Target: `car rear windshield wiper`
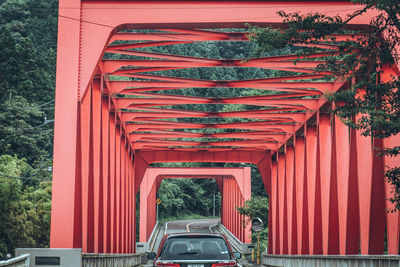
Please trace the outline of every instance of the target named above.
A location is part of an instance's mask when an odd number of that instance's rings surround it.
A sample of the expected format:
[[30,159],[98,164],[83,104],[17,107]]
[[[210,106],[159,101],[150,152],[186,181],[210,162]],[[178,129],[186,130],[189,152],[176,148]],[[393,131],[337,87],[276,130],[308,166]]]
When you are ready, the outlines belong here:
[[178,255],[191,255],[198,254],[198,252],[183,252],[181,253],[176,254]]

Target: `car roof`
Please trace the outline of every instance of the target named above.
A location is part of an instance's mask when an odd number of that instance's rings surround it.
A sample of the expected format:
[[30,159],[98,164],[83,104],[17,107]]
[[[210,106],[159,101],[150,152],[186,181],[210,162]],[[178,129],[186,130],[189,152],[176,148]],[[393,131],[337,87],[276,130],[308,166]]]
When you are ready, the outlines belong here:
[[192,232],[182,232],[180,233],[172,233],[166,234],[167,239],[168,238],[177,237],[223,237],[223,235],[219,233],[210,233]]

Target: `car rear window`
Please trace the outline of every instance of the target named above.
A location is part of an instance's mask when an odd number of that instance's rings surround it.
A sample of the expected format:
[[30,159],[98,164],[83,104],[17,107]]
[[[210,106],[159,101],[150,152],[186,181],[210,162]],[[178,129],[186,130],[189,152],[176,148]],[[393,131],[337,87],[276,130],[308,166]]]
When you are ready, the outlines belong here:
[[225,260],[230,260],[231,258],[227,244],[223,238],[215,237],[197,237],[172,237],[167,239],[162,250],[160,254],[160,259],[163,260]]

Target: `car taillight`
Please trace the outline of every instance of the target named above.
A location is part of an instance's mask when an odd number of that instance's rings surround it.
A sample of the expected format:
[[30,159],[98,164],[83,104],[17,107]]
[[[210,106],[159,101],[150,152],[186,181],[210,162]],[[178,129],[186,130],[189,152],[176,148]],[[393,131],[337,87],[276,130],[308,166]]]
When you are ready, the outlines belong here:
[[156,261],[155,264],[155,266],[166,267],[180,267],[180,265],[179,264],[171,263],[165,263],[158,261]]
[[230,262],[220,263],[212,264],[211,267],[222,267],[229,266],[229,267],[237,265],[236,264],[236,262],[234,261]]

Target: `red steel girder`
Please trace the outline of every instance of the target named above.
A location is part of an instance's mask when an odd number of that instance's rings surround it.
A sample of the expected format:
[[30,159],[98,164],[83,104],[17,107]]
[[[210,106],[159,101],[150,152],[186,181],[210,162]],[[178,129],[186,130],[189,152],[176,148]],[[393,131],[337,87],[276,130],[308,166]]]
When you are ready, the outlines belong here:
[[194,123],[177,122],[169,121],[149,121],[149,123],[132,123],[124,125],[125,131],[129,132],[138,131],[144,131],[153,129],[157,130],[158,129],[229,129],[252,130],[269,131],[279,133],[284,133],[293,134],[295,129],[295,125],[289,124],[268,124],[264,121],[256,122],[227,123],[214,124]]
[[283,113],[269,112],[268,110],[252,111],[254,110],[246,111],[224,112],[207,112],[179,110],[174,110],[168,111],[168,109],[164,109],[159,112],[122,112],[121,117],[122,122],[137,121],[148,121],[148,119],[183,118],[199,118],[203,117],[211,118],[209,117],[228,118],[240,118],[263,119],[268,119],[273,121],[282,120],[287,121],[305,122],[305,117],[304,113]]
[[201,133],[182,131],[168,131],[152,130],[147,132],[135,132],[129,134],[129,140],[134,141],[138,140],[153,139],[159,139],[184,138],[240,138],[252,140],[266,140],[271,139],[282,143],[285,139],[285,135],[263,131],[241,132],[219,133]]
[[247,148],[255,148],[267,150],[273,150],[278,148],[277,143],[271,141],[271,142],[266,141],[264,142],[239,141],[214,142],[201,142],[179,141],[171,141],[159,140],[155,140],[150,142],[138,141],[132,143],[133,148],[136,149],[157,148],[158,147],[162,148],[166,148],[170,146],[177,147],[184,147],[186,146],[191,147],[195,147],[207,149],[207,146],[214,147],[220,147],[218,146],[224,147]]
[[216,87],[252,88],[257,89],[280,91],[288,91],[292,92],[301,91],[305,89],[316,88],[322,91],[322,92],[329,91],[333,84],[332,82],[318,82],[314,84],[313,82],[286,82],[292,80],[315,79],[323,78],[326,75],[318,74],[314,74],[310,75],[285,76],[270,78],[233,81],[213,81],[189,79],[173,77],[164,77],[164,79],[169,79],[175,81],[108,81],[108,90],[112,93],[119,93],[123,90],[131,87],[138,88],[141,92],[143,89],[139,87],[149,88],[159,88],[156,90],[173,89]]
[[116,105],[116,109],[126,109],[132,106],[144,106],[142,105],[151,106],[173,105],[194,104],[240,104],[262,106],[285,107],[291,107],[302,106],[308,109],[315,110],[317,106],[319,99],[263,99],[260,97],[254,97],[255,99],[244,98],[228,99],[227,100],[198,98],[196,99],[192,99],[186,98],[185,100],[182,98],[178,99],[172,98],[161,98],[163,99],[155,98],[114,98]]

